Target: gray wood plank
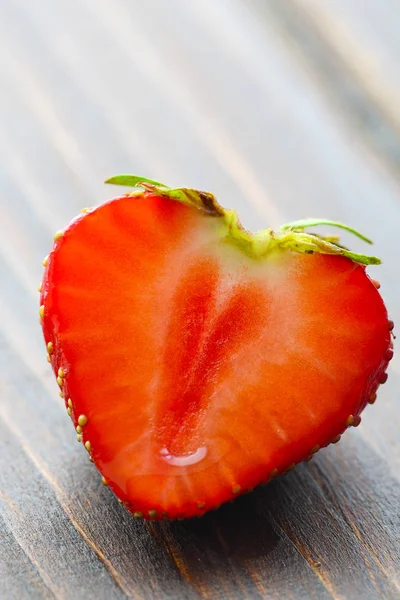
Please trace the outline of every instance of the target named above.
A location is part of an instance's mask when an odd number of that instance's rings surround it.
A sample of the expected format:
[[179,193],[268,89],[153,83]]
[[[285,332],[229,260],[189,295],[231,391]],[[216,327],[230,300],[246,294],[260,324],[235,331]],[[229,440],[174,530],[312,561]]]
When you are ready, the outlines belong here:
[[383,85],[365,67],[366,60],[361,52],[355,53],[352,38],[334,29],[334,22],[308,0],[287,0],[281,3],[270,0],[263,2],[259,0],[250,0],[249,3],[265,20],[272,19],[285,38],[288,45],[303,63],[304,67],[316,81],[322,94],[352,129],[363,143],[368,146],[385,167],[392,170],[396,177],[400,173],[400,115],[395,92]]
[[[25,562],[30,562],[30,568],[37,571],[47,591],[47,596],[43,594],[43,586],[40,592],[44,597],[53,596],[58,598],[68,597],[74,589],[75,598],[123,598],[123,582],[111,579],[101,561],[97,560],[87,542],[72,525],[55,496],[55,491],[43,472],[39,472],[38,466],[29,455],[29,442],[24,441],[25,448],[21,449],[16,438],[12,422],[10,427],[4,421],[2,408],[0,431],[2,443],[2,464],[0,485],[7,500],[2,503],[2,517],[8,524],[14,543],[19,545],[24,554]],[[38,591],[37,582],[33,581],[31,589],[24,590],[27,597],[34,597]],[[85,582],[85,589],[80,588],[79,582]],[[19,587],[23,582],[20,577],[17,581]],[[15,588],[12,595],[17,599],[17,592]],[[53,546],[52,551],[48,551],[50,542]],[[6,393],[3,385],[2,394]]]
[[299,4],[316,18],[324,30],[325,34],[337,48],[341,47],[348,61],[354,65],[366,85],[374,92],[393,114],[399,120],[400,82],[399,76],[400,42],[398,27],[398,18],[399,4],[398,0],[388,0],[384,3],[374,0],[330,0],[326,2],[319,2],[315,0],[299,0]]
[[[49,600],[55,598],[53,593],[42,579],[38,570],[21,547],[8,527],[3,517],[0,517],[0,591],[1,597],[13,600],[23,600],[33,598],[42,600]],[[2,493],[0,502],[9,504],[10,508],[14,513],[17,509],[14,503],[6,496]]]

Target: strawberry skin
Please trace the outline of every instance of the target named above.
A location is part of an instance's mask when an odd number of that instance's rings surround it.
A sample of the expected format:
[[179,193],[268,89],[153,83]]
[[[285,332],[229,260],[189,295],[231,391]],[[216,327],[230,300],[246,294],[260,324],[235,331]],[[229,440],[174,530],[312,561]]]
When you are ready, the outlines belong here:
[[391,324],[376,284],[366,273],[365,264],[377,263],[379,259],[351,253],[333,240],[304,232],[307,227],[326,221],[303,221],[282,227],[278,233],[267,230],[251,235],[241,228],[235,213],[222,209],[211,194],[184,189],[173,190],[145,179],[121,176],[110,182],[139,186],[137,190],[82,213],[64,231],[57,234],[45,267],[40,296],[40,316],[49,359],[78,436],[104,479],[134,516],[154,519],[198,516],[310,458],[318,449],[338,440],[347,427],[359,424],[362,410],[375,400],[378,386],[387,379],[386,369],[393,354]]

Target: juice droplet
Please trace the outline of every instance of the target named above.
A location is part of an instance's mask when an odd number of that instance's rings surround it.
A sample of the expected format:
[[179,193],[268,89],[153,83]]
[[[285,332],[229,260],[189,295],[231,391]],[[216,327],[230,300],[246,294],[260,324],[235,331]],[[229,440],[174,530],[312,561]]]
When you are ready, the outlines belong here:
[[160,452],[162,459],[169,464],[173,466],[180,467],[185,467],[199,463],[200,461],[204,459],[207,453],[207,449],[205,446],[201,446],[196,451],[179,455],[175,455],[169,452],[168,448],[163,448]]

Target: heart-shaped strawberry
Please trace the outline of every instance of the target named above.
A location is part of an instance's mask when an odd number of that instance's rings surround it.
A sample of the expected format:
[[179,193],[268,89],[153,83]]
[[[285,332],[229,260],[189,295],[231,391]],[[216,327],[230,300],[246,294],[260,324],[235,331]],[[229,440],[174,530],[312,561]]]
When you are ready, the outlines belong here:
[[48,355],[76,431],[103,477],[126,507],[137,517],[156,519],[197,516],[289,469],[331,442],[336,442],[347,426],[358,425],[364,405],[375,400],[377,387],[386,380],[386,368],[392,356],[391,328],[377,284],[366,275],[365,265],[379,263],[377,258],[352,253],[339,245],[336,238],[307,233],[305,228],[320,224],[332,224],[360,234],[340,224],[321,220],[301,221],[284,226],[275,233],[269,229],[251,235],[241,227],[235,212],[223,209],[211,194],[183,188],[175,190],[140,177],[118,176],[108,182],[138,186],[135,191],[84,212],[57,235],[50,254],[46,259],[40,299],[40,314]]

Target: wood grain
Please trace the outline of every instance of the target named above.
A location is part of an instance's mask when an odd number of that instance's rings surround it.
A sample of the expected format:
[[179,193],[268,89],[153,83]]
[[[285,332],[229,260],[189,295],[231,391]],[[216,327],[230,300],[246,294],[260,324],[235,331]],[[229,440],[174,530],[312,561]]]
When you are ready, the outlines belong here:
[[376,271],[393,320],[400,323],[399,171],[400,167],[399,44],[396,26],[397,2],[372,0],[284,0],[168,0],[58,0],[3,0],[0,6],[0,313],[0,597],[7,599],[226,599],[400,599],[400,359],[396,355],[377,403],[364,412],[362,426],[290,474],[198,520],[144,524],[134,520],[117,502],[77,443],[45,358],[45,353],[37,318],[37,288],[42,272],[41,261],[51,246],[52,234],[84,207],[101,201],[114,192],[103,187],[102,180],[115,172],[137,172],[174,184],[186,184],[214,191],[223,203],[237,209],[246,227],[254,229],[312,215],[347,221],[373,237],[384,264]]
[[304,63],[308,67],[319,84],[320,89],[348,123],[384,164],[398,175],[400,170],[400,118],[398,108],[398,91],[395,84],[384,80],[380,75],[379,67],[370,58],[367,52],[362,52],[354,42],[351,33],[338,24],[327,9],[329,3],[317,3],[313,0],[288,0],[281,2],[253,0],[259,12],[265,12],[267,16],[274,18],[277,25]]

